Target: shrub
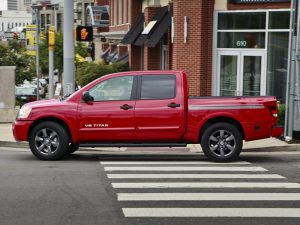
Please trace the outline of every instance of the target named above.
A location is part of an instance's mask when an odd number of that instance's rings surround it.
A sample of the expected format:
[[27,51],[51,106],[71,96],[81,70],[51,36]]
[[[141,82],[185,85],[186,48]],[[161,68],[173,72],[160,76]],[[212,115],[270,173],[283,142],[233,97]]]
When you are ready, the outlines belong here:
[[76,73],[76,79],[79,85],[84,86],[94,80],[102,76],[113,73],[119,72],[128,71],[128,65],[126,64],[120,63],[116,63],[109,65],[105,65],[101,63],[90,63],[84,62],[86,63],[81,63],[78,67]]
[[285,104],[279,104],[278,107],[278,125],[284,126],[285,122]]

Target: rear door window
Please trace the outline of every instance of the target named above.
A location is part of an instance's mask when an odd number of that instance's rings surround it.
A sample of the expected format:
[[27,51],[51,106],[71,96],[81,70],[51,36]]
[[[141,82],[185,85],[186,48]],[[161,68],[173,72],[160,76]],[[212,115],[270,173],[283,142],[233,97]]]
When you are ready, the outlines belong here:
[[174,75],[142,75],[141,78],[140,99],[143,100],[154,99],[152,100],[159,99],[170,99],[175,98],[176,94],[176,76]]

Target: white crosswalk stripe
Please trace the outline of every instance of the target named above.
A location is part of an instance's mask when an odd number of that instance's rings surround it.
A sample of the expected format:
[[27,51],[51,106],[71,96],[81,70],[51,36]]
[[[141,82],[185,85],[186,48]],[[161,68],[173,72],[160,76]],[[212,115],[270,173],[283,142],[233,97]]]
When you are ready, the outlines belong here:
[[142,182],[144,183],[112,183],[113,188],[300,188],[300,184],[296,183],[279,183],[260,182],[262,183],[254,182],[200,182],[166,182],[148,183]]
[[251,172],[262,172],[267,171],[267,170],[261,167],[236,167],[222,166],[224,167],[219,166],[211,167],[212,166],[206,167],[182,167],[178,166],[174,167],[137,167],[134,166],[130,167],[104,167],[105,171],[224,171]]
[[105,162],[100,162],[100,164],[105,165],[248,165],[251,163],[243,161],[239,162],[224,163],[220,163],[205,161],[150,161],[152,162],[146,161],[122,161],[118,162],[112,161],[103,161]]
[[[283,207],[278,207],[270,208],[264,207],[263,202],[284,202],[285,204],[300,201],[300,183],[282,181],[287,178],[281,175],[268,173],[267,169],[257,166],[251,166],[250,162],[218,163],[198,161],[104,161],[99,163],[104,166],[104,170],[108,172],[107,177],[112,181],[111,185],[117,192],[117,199],[122,205],[123,213],[125,217],[157,218],[180,217],[224,217],[278,218],[300,218],[300,209],[291,204]],[[216,207],[205,207],[205,203],[219,202]],[[237,202],[239,207],[228,207],[228,203]],[[253,208],[250,203],[261,203],[261,207]],[[190,208],[186,207],[190,203],[195,203],[198,207]],[[178,202],[172,207],[162,207],[166,205],[170,206],[170,202]],[[125,207],[130,203],[134,203],[134,207]],[[213,192],[207,192],[207,189],[214,190]],[[149,202],[153,203],[147,207]],[[223,203],[225,207],[219,206]],[[126,189],[126,193],[121,191]],[[180,207],[183,203],[185,207]],[[152,207],[157,204],[157,207]]]
[[183,179],[284,179],[285,177],[275,174],[107,174],[108,179],[176,179],[174,178]]
[[126,217],[265,217],[269,218],[282,217],[300,218],[300,208],[123,208],[123,212]]
[[117,197],[119,201],[300,201],[300,193],[117,193]]

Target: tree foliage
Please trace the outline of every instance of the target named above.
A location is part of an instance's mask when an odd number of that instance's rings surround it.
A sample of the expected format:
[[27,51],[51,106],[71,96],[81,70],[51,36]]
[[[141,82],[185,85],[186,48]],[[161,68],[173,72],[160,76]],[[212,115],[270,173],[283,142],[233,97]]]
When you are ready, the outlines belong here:
[[8,46],[6,46],[2,44],[0,44],[0,66],[16,66],[16,84],[22,84],[25,79],[28,80],[32,80],[32,78],[35,74],[35,57],[28,56],[26,53],[26,49],[20,45],[20,43],[15,41],[11,41]]
[[[62,32],[58,32],[55,36],[54,58],[54,69],[58,69],[59,71],[63,71],[63,34]],[[39,48],[40,46],[40,61],[41,71],[44,75],[49,73],[49,53],[48,44],[46,39],[43,40],[42,39]],[[87,57],[88,55],[87,49],[80,43],[79,42],[75,48],[75,54],[79,54],[83,57]]]
[[126,64],[120,63],[116,63],[109,65],[105,65],[102,63],[81,63],[78,67],[76,73],[76,78],[79,85],[83,86],[100,77],[108,74],[113,73],[119,72],[128,71],[128,65]]

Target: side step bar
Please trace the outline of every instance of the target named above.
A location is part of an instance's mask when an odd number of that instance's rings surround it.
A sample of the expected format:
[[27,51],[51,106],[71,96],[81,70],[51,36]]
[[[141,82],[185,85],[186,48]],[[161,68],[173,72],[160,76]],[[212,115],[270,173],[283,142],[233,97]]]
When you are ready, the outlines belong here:
[[83,147],[186,147],[187,145],[187,143],[97,143],[91,142],[93,143],[82,143],[78,146]]

